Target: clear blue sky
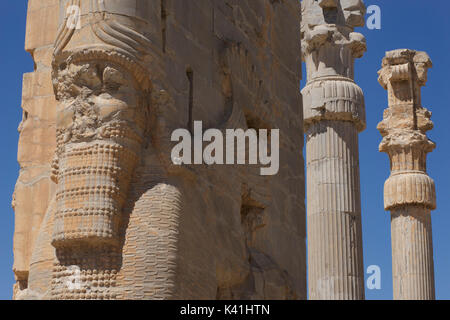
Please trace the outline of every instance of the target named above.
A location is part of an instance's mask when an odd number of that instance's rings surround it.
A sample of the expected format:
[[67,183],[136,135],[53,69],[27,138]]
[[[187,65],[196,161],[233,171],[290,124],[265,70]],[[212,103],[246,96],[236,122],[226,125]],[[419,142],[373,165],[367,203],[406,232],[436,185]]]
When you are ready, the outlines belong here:
[[[366,99],[367,129],[360,136],[360,157],[363,219],[364,255],[365,269],[370,265],[380,265],[382,273],[382,290],[366,290],[367,299],[392,299],[390,232],[390,215],[383,210],[383,184],[389,173],[389,163],[387,155],[378,152],[378,145],[381,139],[376,127],[387,104],[386,92],[377,82],[377,74],[385,51],[400,48],[407,48],[427,51],[433,60],[434,66],[429,72],[428,83],[423,90],[423,105],[432,111],[435,127],[428,136],[437,143],[437,149],[428,156],[429,174],[436,181],[438,202],[438,209],[432,213],[437,299],[450,299],[450,231],[450,179],[448,162],[450,158],[450,133],[448,121],[450,120],[450,83],[449,79],[450,65],[450,20],[448,16],[450,9],[450,2],[446,0],[365,0],[366,5],[376,4],[380,6],[382,11],[382,30],[359,29],[367,37],[368,51],[365,56],[356,62],[356,81],[364,91]],[[2,45],[0,52],[0,87],[3,107],[0,119],[0,143],[3,153],[0,162],[0,299],[10,299],[14,280],[12,269],[12,244],[14,225],[14,215],[11,206],[11,199],[19,168],[17,161],[18,126],[21,120],[21,106],[22,73],[33,71],[33,62],[29,54],[24,51],[24,43],[27,1],[15,0],[2,1],[0,24],[0,38]]]

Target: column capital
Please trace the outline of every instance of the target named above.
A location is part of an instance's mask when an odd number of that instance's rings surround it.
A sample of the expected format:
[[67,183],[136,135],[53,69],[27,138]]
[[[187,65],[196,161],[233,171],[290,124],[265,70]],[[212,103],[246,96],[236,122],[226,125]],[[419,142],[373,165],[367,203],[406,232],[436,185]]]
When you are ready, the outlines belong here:
[[366,49],[366,41],[363,35],[353,31],[357,26],[364,26],[364,15],[366,11],[363,1],[359,0],[303,0],[302,5],[302,22],[301,26],[302,40],[302,59],[306,62],[307,72],[307,84],[302,92],[304,99],[304,123],[306,131],[312,123],[325,120],[349,121],[354,123],[358,131],[364,130],[366,126],[364,100],[363,92],[354,81],[354,59],[362,57]]
[[382,61],[382,69],[378,72],[379,76],[378,82],[387,90],[389,89],[388,84],[391,82],[410,81],[417,82],[418,86],[420,87],[425,85],[427,81],[427,70],[432,67],[432,62],[429,56],[426,52],[407,49],[398,49],[396,50],[388,51]]
[[379,123],[377,127],[383,137],[380,147],[380,152],[393,153],[410,148],[423,150],[427,153],[432,151],[436,145],[426,137],[426,132],[433,128],[433,123],[431,120],[431,112],[421,106],[421,87],[425,85],[427,80],[427,70],[433,66],[430,57],[424,52],[406,49],[400,49],[387,52],[382,63],[382,69],[378,72],[379,76],[378,81],[388,92],[388,108],[384,111],[383,120]]
[[379,82],[388,92],[388,102],[389,106],[384,112],[383,119],[377,127],[383,137],[379,150],[388,154],[391,162],[391,175],[385,185],[385,209],[390,210],[398,206],[411,205],[421,205],[434,210],[436,206],[434,181],[426,173],[426,155],[435,148],[435,143],[428,139],[425,133],[434,127],[431,118],[431,112],[421,106],[421,87],[425,85],[427,80],[427,70],[432,67],[432,62],[427,53],[408,49],[400,49],[387,52],[382,63],[382,68],[379,72]]
[[318,77],[340,75],[353,79],[353,64],[354,58],[361,58],[366,50],[366,41],[363,35],[354,31],[355,27],[364,26],[364,15],[366,11],[363,1],[359,0],[304,0],[302,3],[302,21],[301,25],[302,43],[302,58],[306,62],[308,71],[308,82],[313,80]]

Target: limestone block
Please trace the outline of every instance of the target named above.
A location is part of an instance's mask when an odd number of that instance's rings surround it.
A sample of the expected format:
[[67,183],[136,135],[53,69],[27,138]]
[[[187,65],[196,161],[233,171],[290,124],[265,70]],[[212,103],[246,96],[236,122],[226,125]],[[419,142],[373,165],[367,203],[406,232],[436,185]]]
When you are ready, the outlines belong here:
[[16,215],[16,221],[14,239],[14,250],[15,256],[13,269],[18,273],[28,271],[31,256],[35,241],[38,235],[39,228],[46,212],[48,204],[54,192],[54,187],[49,182],[49,178],[44,176],[36,182],[32,182],[31,186],[25,181],[21,180],[22,174],[15,188],[14,207]]
[[30,99],[37,97],[53,96],[54,92],[53,91],[53,86],[51,80],[51,70],[42,70],[36,72],[28,73],[24,74],[23,81],[23,89],[22,98],[23,100]]
[[26,42],[25,47],[26,51],[32,52],[37,48],[53,44],[55,39],[58,26],[58,16],[59,0],[30,0],[28,3],[26,35]]
[[[38,1],[30,0],[29,4],[26,49],[31,51],[36,67],[34,72],[25,74],[23,81],[22,105],[23,117],[18,129],[20,133],[18,149],[18,160],[21,169],[15,189],[12,204],[15,211],[14,256],[13,269],[15,273],[17,282],[14,294],[17,298],[24,297],[24,292],[27,288],[31,257],[48,205],[55,191],[55,185],[50,179],[50,165],[56,146],[55,117],[56,103],[51,82],[51,71],[52,49],[48,47],[52,33],[56,33],[56,25],[53,27],[55,9],[58,5],[57,1]],[[47,21],[46,32],[41,28],[43,19],[51,19]]]

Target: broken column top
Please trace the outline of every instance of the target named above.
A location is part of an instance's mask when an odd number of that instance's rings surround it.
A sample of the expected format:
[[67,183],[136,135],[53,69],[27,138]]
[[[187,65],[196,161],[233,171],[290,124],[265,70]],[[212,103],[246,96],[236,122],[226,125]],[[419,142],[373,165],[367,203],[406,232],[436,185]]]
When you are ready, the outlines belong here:
[[427,70],[432,67],[432,62],[429,56],[426,52],[407,49],[398,49],[396,50],[388,51],[382,61],[382,68],[379,72],[379,83],[387,90],[387,82],[390,81],[403,80],[402,78],[395,79],[396,77],[407,76],[407,73],[400,74],[393,69],[392,66],[404,65],[405,67],[409,68],[409,66],[414,67],[415,75],[411,76],[420,86],[424,86],[427,81]]
[[302,5],[302,22],[301,26],[302,46],[302,59],[306,62],[307,78],[307,84],[302,91],[303,97],[304,118],[305,130],[308,130],[310,124],[323,120],[349,121],[354,123],[359,132],[364,130],[366,125],[365,119],[364,94],[354,81],[354,59],[362,57],[366,49],[366,41],[363,35],[354,31],[355,27],[364,26],[364,15],[366,11],[363,1],[359,0],[303,0]]
[[380,147],[380,151],[386,152],[389,145],[393,146],[410,145],[419,144],[425,151],[429,152],[433,150],[435,146],[426,136],[425,133],[433,128],[433,124],[431,120],[431,112],[421,106],[421,87],[425,85],[427,80],[427,70],[433,66],[430,58],[426,52],[418,51],[407,49],[399,49],[387,52],[382,63],[382,69],[378,72],[379,76],[378,81],[388,92],[388,100],[389,108],[385,110],[383,120],[377,127],[384,138]]
[[364,26],[364,17],[366,10],[363,0],[305,0],[302,3],[302,21],[301,25],[302,41],[302,58],[307,63],[308,75],[308,81],[319,77],[328,76],[343,76],[353,79],[353,59],[362,57],[366,49],[366,41],[364,36],[360,33],[354,32],[354,28]]
[[434,127],[431,118],[431,112],[421,106],[421,87],[427,83],[427,69],[433,66],[431,60],[427,53],[408,49],[400,49],[387,52],[382,62],[382,68],[379,72],[379,82],[388,92],[388,101],[389,107],[384,111],[383,118],[377,127],[383,137],[379,150],[388,154],[391,162],[391,175],[384,185],[385,210],[390,210],[404,206],[419,205],[431,209],[436,209],[436,198],[434,182],[426,173],[426,155],[435,148],[435,143],[428,139],[426,132]]
[[362,0],[304,0],[302,3],[302,9],[305,14],[303,17],[302,22],[311,26],[327,24],[346,25],[352,28],[359,26],[364,26],[364,17],[366,10],[365,6]]

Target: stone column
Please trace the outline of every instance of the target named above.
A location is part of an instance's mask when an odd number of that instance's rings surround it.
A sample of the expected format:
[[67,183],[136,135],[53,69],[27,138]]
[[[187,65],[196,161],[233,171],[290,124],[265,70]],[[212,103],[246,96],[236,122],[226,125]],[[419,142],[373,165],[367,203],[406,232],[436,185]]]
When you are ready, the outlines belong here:
[[389,155],[391,164],[391,175],[385,184],[384,193],[384,201],[385,209],[391,211],[392,252],[394,299],[421,300],[435,299],[432,236],[430,211],[436,208],[435,190],[434,181],[426,174],[426,155],[435,148],[435,144],[427,138],[426,132],[432,128],[431,113],[421,105],[421,88],[426,83],[427,69],[433,66],[429,57],[425,52],[402,49],[388,52],[383,60],[382,68],[379,72],[379,82],[388,92],[388,98],[389,108],[384,111],[384,120],[377,126],[383,137],[380,147],[380,152],[385,152]]
[[303,0],[302,5],[302,56],[307,68],[307,84],[302,91],[304,102],[304,121],[306,140],[307,174],[308,272],[310,299],[364,299],[364,278],[362,244],[358,141],[358,133],[366,128],[363,91],[354,83],[354,59],[362,57],[367,48],[363,34],[353,32],[355,27],[364,25],[365,6],[361,0],[350,1],[340,0],[325,1]]

